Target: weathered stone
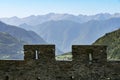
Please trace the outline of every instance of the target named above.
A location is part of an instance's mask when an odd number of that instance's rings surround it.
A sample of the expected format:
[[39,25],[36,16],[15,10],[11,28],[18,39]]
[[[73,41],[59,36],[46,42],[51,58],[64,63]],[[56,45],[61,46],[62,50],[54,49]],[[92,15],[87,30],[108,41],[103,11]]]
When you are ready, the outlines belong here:
[[120,67],[120,62],[118,61],[107,61],[107,57],[106,48],[108,47],[101,45],[73,45],[72,48],[72,53],[73,57],[72,61],[56,61],[55,58],[55,45],[25,45],[24,48],[24,60],[19,61],[11,60],[0,60],[0,80],[119,80],[120,78],[120,71],[119,73]]

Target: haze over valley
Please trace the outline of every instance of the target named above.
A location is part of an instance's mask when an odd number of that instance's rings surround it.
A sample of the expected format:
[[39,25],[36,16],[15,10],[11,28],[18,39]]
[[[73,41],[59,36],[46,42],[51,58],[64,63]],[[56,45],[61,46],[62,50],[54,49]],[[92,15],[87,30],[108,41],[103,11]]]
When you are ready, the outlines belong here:
[[79,45],[89,45],[93,43],[99,38],[109,32],[111,32],[120,28],[120,14],[118,13],[115,14],[103,13],[98,14],[89,16],[85,15],[79,15],[77,16],[69,14],[62,14],[48,13],[50,14],[43,15],[39,15],[37,16],[33,15],[28,17],[22,18],[15,17],[7,18],[0,18],[1,22],[0,23],[0,31],[3,32],[9,33],[10,35],[14,37],[20,41],[23,41],[24,43],[31,44],[55,44],[57,48],[56,55],[59,55],[71,51],[71,46],[76,44]]

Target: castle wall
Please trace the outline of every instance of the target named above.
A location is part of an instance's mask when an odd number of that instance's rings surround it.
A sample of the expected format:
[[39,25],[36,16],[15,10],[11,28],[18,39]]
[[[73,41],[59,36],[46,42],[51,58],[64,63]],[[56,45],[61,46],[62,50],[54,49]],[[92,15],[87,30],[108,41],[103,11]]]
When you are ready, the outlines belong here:
[[97,45],[93,46],[87,45],[73,45],[72,48],[73,61],[77,61],[81,63],[86,63],[87,64],[91,62],[92,63],[96,62],[99,63],[99,62],[102,63],[104,62],[105,64],[107,60],[106,46],[101,46]]
[[[107,59],[106,46],[101,45],[96,45],[92,46],[88,45],[73,45],[72,48],[72,53],[73,57],[72,61],[56,61],[55,58],[55,45],[25,45],[24,48],[24,60],[14,61],[16,60],[0,60],[0,80],[119,80],[120,78],[120,71],[119,73],[120,67],[120,62],[118,61],[107,61]],[[37,52],[37,57],[36,55]]]
[[38,56],[38,59],[42,61],[43,60],[52,61],[50,60],[55,60],[55,45],[25,45],[24,48],[25,53],[23,54],[25,54],[24,57],[25,60],[31,60],[31,59],[35,60],[36,58],[36,52]]

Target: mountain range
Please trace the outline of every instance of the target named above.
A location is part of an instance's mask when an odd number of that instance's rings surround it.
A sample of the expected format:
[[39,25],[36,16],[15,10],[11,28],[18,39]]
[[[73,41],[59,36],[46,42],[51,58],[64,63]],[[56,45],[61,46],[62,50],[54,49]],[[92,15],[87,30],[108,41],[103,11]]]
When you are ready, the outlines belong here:
[[102,20],[96,21],[98,20],[93,20],[83,23],[74,22],[69,20],[63,20],[55,21],[51,21],[45,22],[36,26],[33,26],[35,27],[31,29],[33,30],[43,38],[48,43],[56,44],[57,47],[62,51],[67,52],[71,50],[71,45],[76,44],[80,44],[84,45],[84,44],[88,45],[86,44],[91,44],[106,33],[110,32],[119,28],[120,28],[120,18],[111,18],[106,20]]
[[[107,33],[117,29],[120,28],[120,15],[119,13],[113,14],[106,13],[102,13],[94,15],[89,15],[91,16],[85,15],[77,15],[79,16],[68,14],[59,14],[52,13],[44,15],[39,15],[37,16],[33,15],[28,17],[22,18],[15,17],[9,18],[1,18],[0,20],[6,23],[14,25],[17,25],[18,28],[22,28],[28,30],[34,31],[36,33],[43,39],[48,43],[51,44],[51,43],[56,45],[59,50],[60,48],[60,51],[67,52],[69,52],[71,49],[71,45],[76,44],[81,45],[91,44],[95,41],[100,37]],[[26,40],[29,41],[29,39]],[[37,42],[36,40],[35,42]]]
[[0,20],[8,24],[13,25],[19,26],[20,25],[26,23],[28,25],[30,25],[35,26],[48,21],[55,20],[53,21],[65,20],[76,21],[74,22],[82,23],[87,22],[91,20],[104,20],[117,17],[120,17],[120,14],[118,13],[113,14],[105,13],[101,13],[94,15],[81,15],[83,14],[78,15],[66,14],[68,13],[65,14],[51,13],[44,15],[32,15],[27,17],[21,18],[14,16],[15,17],[5,18],[0,18]]

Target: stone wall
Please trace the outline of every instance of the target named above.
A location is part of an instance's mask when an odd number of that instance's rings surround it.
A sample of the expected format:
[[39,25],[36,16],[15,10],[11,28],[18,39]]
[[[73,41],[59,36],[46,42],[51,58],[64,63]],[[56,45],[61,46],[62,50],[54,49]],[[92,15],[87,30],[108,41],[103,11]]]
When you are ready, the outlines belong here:
[[0,80],[119,80],[120,78],[120,71],[119,73],[120,67],[120,62],[118,61],[107,61],[107,56],[106,49],[107,47],[103,45],[73,45],[72,48],[72,53],[73,57],[72,61],[56,61],[55,58],[55,45],[25,45],[24,48],[24,60],[14,61],[16,60],[0,60]]

